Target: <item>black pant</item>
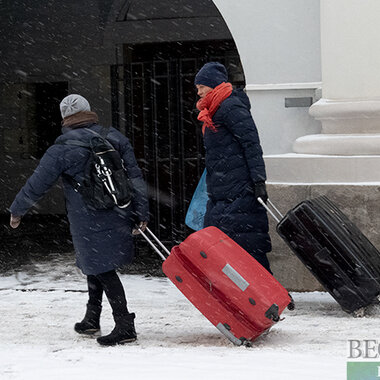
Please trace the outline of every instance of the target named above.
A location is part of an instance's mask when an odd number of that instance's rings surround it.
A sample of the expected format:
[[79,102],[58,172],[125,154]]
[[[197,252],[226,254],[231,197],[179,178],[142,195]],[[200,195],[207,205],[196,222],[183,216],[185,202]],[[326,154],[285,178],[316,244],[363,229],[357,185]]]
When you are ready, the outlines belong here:
[[96,306],[101,306],[102,302],[102,296],[104,291],[111,306],[114,316],[122,316],[128,314],[127,303],[125,294],[123,286],[118,275],[115,270],[107,272],[96,275],[88,275],[87,277],[89,297],[89,304]]

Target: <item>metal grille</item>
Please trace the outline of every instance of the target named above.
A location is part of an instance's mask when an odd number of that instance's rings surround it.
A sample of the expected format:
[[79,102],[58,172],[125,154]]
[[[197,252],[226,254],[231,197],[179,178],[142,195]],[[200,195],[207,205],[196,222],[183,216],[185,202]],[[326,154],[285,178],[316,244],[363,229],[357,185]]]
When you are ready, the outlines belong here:
[[[111,66],[112,86],[113,124],[129,137],[134,149],[140,167],[143,171],[149,189],[150,211],[150,225],[161,240],[172,245],[183,240],[192,231],[184,225],[187,208],[204,167],[204,155],[201,129],[193,123],[196,97],[194,85],[194,76],[207,58],[187,58],[163,59],[133,62],[122,65]],[[212,57],[213,59],[225,63],[227,57]],[[238,55],[229,58],[238,61]]]

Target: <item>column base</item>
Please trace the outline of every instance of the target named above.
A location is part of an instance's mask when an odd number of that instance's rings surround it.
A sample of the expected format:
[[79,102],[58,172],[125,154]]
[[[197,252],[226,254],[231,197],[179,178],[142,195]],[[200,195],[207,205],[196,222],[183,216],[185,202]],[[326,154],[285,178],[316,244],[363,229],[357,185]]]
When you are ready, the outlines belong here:
[[380,99],[345,99],[341,100],[333,99],[321,99],[312,105],[309,110],[310,115],[322,122],[322,133],[319,135],[310,135],[301,137],[296,140],[293,145],[293,151],[297,153],[306,154],[339,155],[347,156],[364,155],[380,155]]
[[306,154],[289,153],[281,155],[269,155],[264,157],[267,173],[268,183],[297,184],[349,184],[368,183],[380,185],[380,155],[352,156],[343,156],[331,155],[329,156]]
[[293,144],[293,152],[301,154],[309,154],[332,155],[346,156],[359,155],[380,155],[380,133],[376,134],[329,134],[309,135],[298,138]]
[[311,106],[309,110],[310,115],[322,122],[322,134],[373,134],[380,133],[380,99],[328,99],[322,98]]

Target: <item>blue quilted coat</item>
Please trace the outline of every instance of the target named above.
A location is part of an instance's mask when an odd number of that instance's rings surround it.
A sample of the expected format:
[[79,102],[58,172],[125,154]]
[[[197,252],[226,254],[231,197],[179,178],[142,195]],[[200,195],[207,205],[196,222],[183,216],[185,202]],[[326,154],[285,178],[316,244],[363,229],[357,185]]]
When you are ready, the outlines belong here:
[[254,183],[266,180],[265,166],[262,155],[262,151],[257,130],[250,112],[250,103],[246,94],[241,90],[235,90],[229,97],[222,102],[212,119],[217,128],[216,133],[206,127],[204,138],[204,143],[206,152],[207,186],[209,197],[205,219],[205,226],[216,226],[227,234],[247,251],[265,267],[269,270],[269,263],[266,255],[271,249],[271,243],[268,231],[268,221],[265,209],[256,200],[254,196]]
[[[131,232],[135,222],[148,220],[148,203],[145,185],[141,172],[137,164],[132,147],[128,139],[114,128],[110,128],[107,138],[120,153],[125,165],[134,190],[132,205],[126,209],[115,208],[110,210],[91,210],[86,207],[80,194],[75,191],[66,178],[66,176],[62,176],[66,206],[76,257],[77,266],[87,275],[95,275],[116,269],[131,262],[134,254],[133,247],[133,239]],[[49,148],[41,159],[37,168],[17,195],[10,208],[11,213],[18,216],[24,215],[32,205],[44,195],[58,179],[64,173],[80,182],[83,177],[84,168],[89,155],[88,149],[71,145],[60,144],[68,139],[86,142],[94,135],[84,127],[89,128],[99,133],[102,127],[94,123],[77,129],[62,128],[63,134],[57,138],[56,143]]]

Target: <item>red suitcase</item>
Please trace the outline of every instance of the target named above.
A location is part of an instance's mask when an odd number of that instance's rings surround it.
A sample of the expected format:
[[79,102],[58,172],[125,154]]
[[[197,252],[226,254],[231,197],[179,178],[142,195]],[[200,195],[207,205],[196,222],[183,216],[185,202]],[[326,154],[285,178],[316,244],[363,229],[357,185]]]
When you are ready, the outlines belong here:
[[[162,267],[164,273],[176,286],[211,323],[231,341],[237,345],[248,344],[281,319],[280,315],[287,306],[292,307],[292,301],[286,289],[263,267],[241,247],[219,229],[215,227],[208,227],[190,235],[180,244],[172,248],[170,255],[166,259],[150,241],[148,237],[143,233],[143,235],[164,260]],[[148,228],[147,230],[167,253],[169,252]]]

